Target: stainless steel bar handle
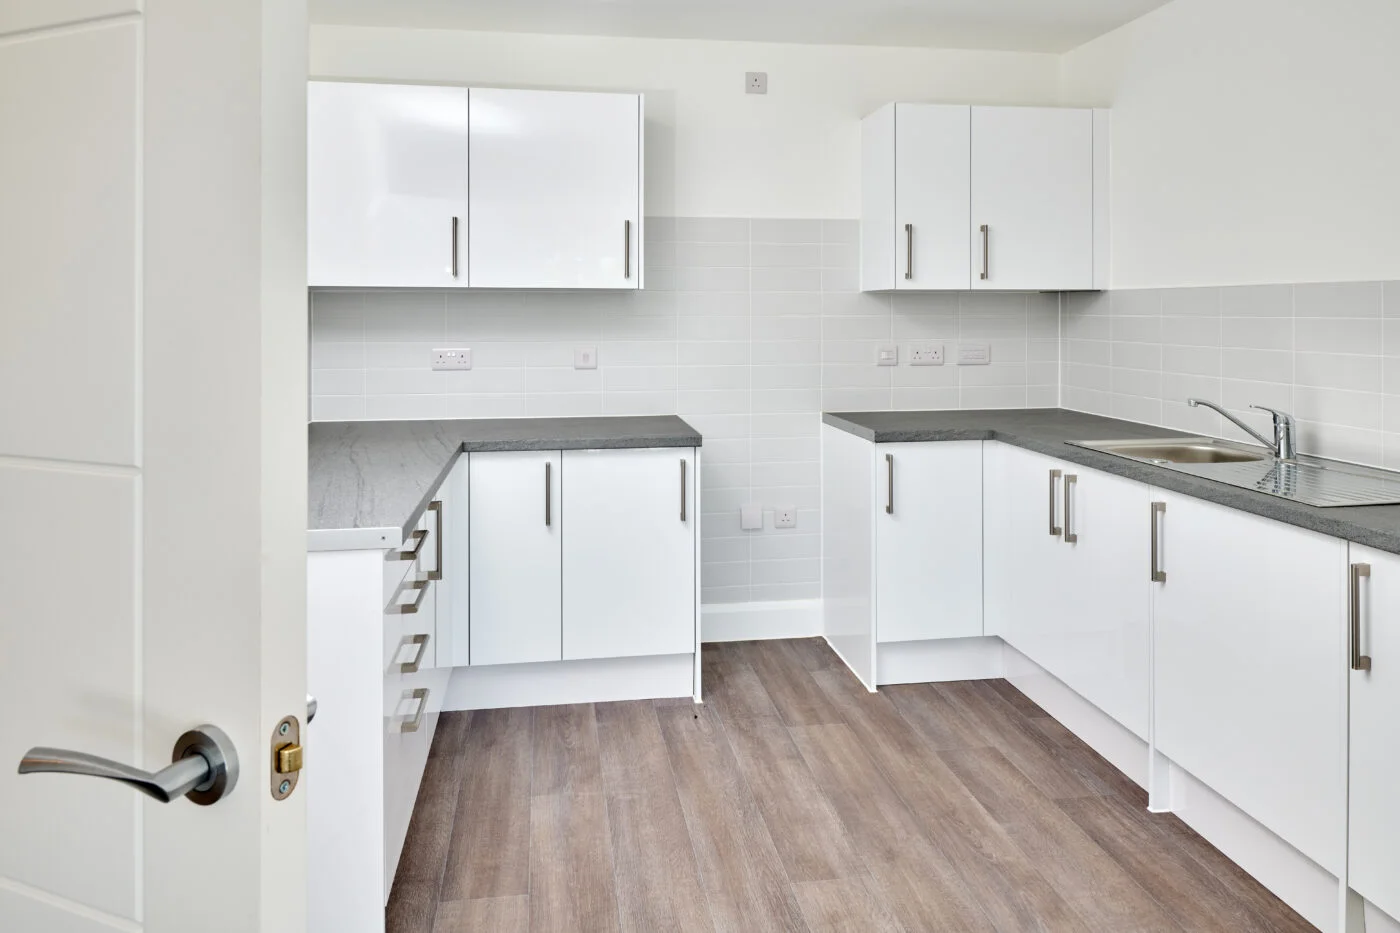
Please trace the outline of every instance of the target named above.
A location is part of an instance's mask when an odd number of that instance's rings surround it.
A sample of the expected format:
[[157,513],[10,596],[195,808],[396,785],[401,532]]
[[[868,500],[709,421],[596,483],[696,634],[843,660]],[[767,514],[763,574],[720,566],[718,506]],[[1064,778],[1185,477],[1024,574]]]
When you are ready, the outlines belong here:
[[429,634],[416,634],[411,636],[406,636],[400,641],[399,652],[408,645],[416,646],[417,650],[412,660],[408,662],[402,662],[398,665],[400,673],[408,674],[417,673],[424,657],[430,638]]
[[400,733],[411,733],[419,730],[425,713],[429,694],[429,688],[417,688],[410,690],[403,691],[402,699],[409,699],[418,701],[418,706],[414,715],[408,720],[402,723],[400,727]]
[[29,750],[19,763],[18,774],[59,773],[102,778],[123,783],[165,804],[187,796],[194,802],[203,805],[212,804],[228,794],[236,783],[238,775],[238,760],[235,748],[227,734],[217,727],[205,724],[183,734],[175,744],[170,765],[153,773],[87,753],[48,747],[36,747]]
[[545,464],[545,501],[544,522],[547,527],[551,526],[552,522],[552,462],[547,461]]
[[1160,520],[1166,509],[1166,502],[1151,502],[1151,536],[1150,559],[1150,578],[1152,582],[1164,583],[1167,579],[1167,574],[1160,566],[1159,538],[1161,533]]
[[631,278],[630,248],[631,244],[631,221],[629,219],[624,221],[624,278]]
[[989,225],[984,224],[980,226],[980,231],[982,243],[982,266],[980,274],[980,280],[987,280],[989,277]]
[[451,274],[454,279],[459,277],[459,218],[453,215],[451,226]]
[[683,457],[680,461],[680,522],[687,522],[687,462]]
[[912,272],[913,254],[913,223],[905,223],[906,245],[906,269],[904,277],[908,281],[913,278]]
[[1077,543],[1078,536],[1072,529],[1072,512],[1073,492],[1077,483],[1077,475],[1067,474],[1064,477],[1063,495],[1064,499],[1064,533],[1063,540],[1067,543],[1072,544]]
[[1349,609],[1350,615],[1351,669],[1355,671],[1370,671],[1372,667],[1372,657],[1361,654],[1361,581],[1363,577],[1369,578],[1371,574],[1371,566],[1367,563],[1352,563],[1351,568]]
[[1062,532],[1062,528],[1056,524],[1057,513],[1056,498],[1057,484],[1062,474],[1060,470],[1054,469],[1049,471],[1049,500],[1048,504],[1049,520],[1049,532],[1051,536],[1059,537]]
[[443,580],[443,502],[439,500],[434,500],[430,502],[427,510],[435,514],[435,526],[432,533],[435,543],[435,561],[434,568],[425,575],[428,580],[437,581]]
[[892,454],[887,453],[885,456],[887,468],[887,502],[885,508],[887,514],[894,514],[894,458]]
[[413,543],[411,547],[392,552],[389,560],[406,561],[412,561],[417,559],[429,534],[426,529],[415,529],[410,536]]
[[[415,614],[419,611],[428,591],[430,581],[422,577],[415,576],[411,579],[406,579],[396,590],[389,604],[386,608],[386,614]],[[398,602],[399,595],[406,590],[412,590],[416,592],[414,600],[410,603],[402,604]]]

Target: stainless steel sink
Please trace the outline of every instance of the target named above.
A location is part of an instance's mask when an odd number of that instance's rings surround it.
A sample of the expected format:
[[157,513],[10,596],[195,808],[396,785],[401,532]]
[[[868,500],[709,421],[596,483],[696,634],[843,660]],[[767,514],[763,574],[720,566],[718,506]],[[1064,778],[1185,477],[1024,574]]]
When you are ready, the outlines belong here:
[[1320,507],[1329,507],[1400,504],[1400,473],[1304,455],[1291,460],[1278,460],[1265,448],[1205,437],[1068,442],[1073,445],[1110,454],[1242,488]]

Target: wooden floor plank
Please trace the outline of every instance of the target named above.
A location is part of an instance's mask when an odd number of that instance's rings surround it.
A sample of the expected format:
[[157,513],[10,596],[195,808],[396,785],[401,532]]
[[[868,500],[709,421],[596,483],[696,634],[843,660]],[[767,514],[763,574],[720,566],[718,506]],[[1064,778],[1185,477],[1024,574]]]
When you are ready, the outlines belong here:
[[529,898],[525,896],[512,896],[439,903],[435,924],[431,933],[529,933]]
[[781,641],[735,643],[735,648],[740,651],[758,677],[786,724],[790,726],[841,723],[840,715],[805,669],[796,660],[795,655],[786,649]]
[[992,738],[974,723],[963,710],[953,704],[930,684],[908,684],[882,687],[879,694],[888,698],[906,720],[919,731],[925,741],[937,751],[989,747]]
[[463,758],[459,755],[430,757],[425,768],[406,839],[397,868],[395,886],[402,882],[423,882],[431,886],[433,899],[437,898],[452,838],[452,830],[462,782]]
[[847,670],[844,664],[823,637],[784,640],[783,644],[789,648],[792,654],[802,665],[805,670],[812,672],[831,670]]
[[1063,750],[1065,763],[1084,780],[1103,794],[1119,796],[1146,808],[1148,800],[1147,791],[1093,750],[1058,721],[1048,717],[1029,720],[1034,727]]
[[659,787],[674,787],[671,765],[655,707],[651,702],[616,702],[596,704],[594,709],[599,752],[601,785],[606,792],[614,794],[655,792]]
[[444,711],[440,714],[429,753],[430,757],[451,757],[458,756],[462,753],[473,713],[469,711]]
[[531,798],[530,844],[530,930],[540,933],[569,930],[584,933],[607,933],[619,930],[619,924],[610,831],[603,793],[594,792],[535,795]]
[[533,795],[580,794],[601,792],[601,784],[598,742],[593,706],[589,703],[536,708],[534,717],[533,732]]
[[445,901],[528,894],[532,749],[531,734],[532,710],[528,708],[476,711],[464,744],[462,781],[440,898]]
[[436,885],[426,881],[395,880],[385,912],[385,928],[388,933],[432,933],[437,904],[438,890]]
[[904,933],[904,928],[881,900],[874,895],[863,878],[858,878],[796,883],[793,888],[811,933]]
[[801,931],[806,929],[777,851],[730,750],[722,725],[713,711],[703,707],[698,714],[675,708],[658,710],[688,831],[692,841],[703,888],[717,932],[754,933],[761,931]]

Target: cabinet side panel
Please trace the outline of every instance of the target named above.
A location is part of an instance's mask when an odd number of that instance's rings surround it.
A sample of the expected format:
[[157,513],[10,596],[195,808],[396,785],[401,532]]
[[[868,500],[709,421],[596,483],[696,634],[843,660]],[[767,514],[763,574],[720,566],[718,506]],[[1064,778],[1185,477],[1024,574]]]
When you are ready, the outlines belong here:
[[822,468],[823,528],[823,623],[826,640],[867,687],[874,689],[874,595],[873,562],[874,556],[873,489],[874,445],[826,424],[822,428],[823,464]]

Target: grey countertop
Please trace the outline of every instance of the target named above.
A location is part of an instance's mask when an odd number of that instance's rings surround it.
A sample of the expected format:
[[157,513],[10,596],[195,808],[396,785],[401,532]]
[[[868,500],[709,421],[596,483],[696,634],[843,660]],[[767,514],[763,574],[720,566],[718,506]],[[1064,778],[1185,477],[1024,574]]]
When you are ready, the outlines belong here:
[[701,434],[676,416],[606,417],[320,422],[309,424],[309,474],[308,521],[310,549],[397,547],[414,526],[462,451],[598,449],[701,446]]
[[1152,465],[1070,445],[1072,441],[1190,436],[1183,432],[1060,409],[825,413],[824,423],[876,443],[970,440],[995,440],[1074,463],[1392,553],[1400,554],[1400,505],[1330,508],[1316,507]]

